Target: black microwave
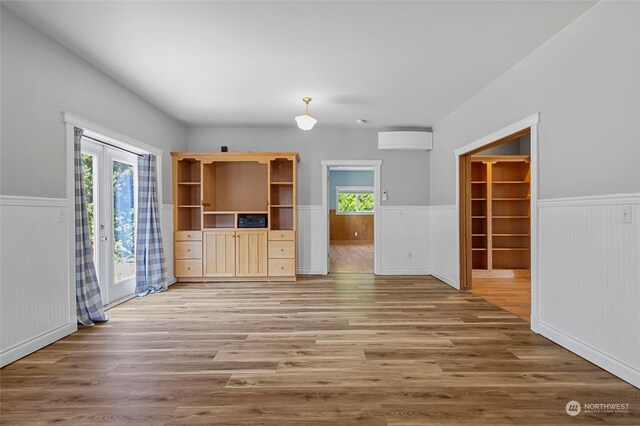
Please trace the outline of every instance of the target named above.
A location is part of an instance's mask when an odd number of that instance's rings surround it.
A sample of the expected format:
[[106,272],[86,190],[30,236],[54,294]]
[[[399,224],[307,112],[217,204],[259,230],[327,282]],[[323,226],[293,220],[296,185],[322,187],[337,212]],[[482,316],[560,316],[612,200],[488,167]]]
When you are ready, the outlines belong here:
[[267,223],[267,214],[238,214],[238,228],[267,228],[268,224]]

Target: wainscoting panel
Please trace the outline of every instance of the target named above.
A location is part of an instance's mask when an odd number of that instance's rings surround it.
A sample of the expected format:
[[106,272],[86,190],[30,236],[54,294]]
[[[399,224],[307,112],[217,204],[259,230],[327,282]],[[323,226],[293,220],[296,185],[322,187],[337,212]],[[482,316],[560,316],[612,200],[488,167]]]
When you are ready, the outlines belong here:
[[455,288],[459,288],[459,280],[458,239],[457,235],[458,219],[455,205],[430,206],[430,228],[431,250],[431,274],[435,277]]
[[430,274],[430,221],[429,215],[430,211],[428,206],[385,206],[380,208],[380,264],[379,274],[384,275],[417,275]]
[[327,261],[326,242],[326,235],[324,235],[323,221],[325,220],[322,207],[321,205],[299,205],[298,210],[297,233],[297,274],[322,274]]
[[[598,197],[587,197],[539,201],[539,260],[537,318],[532,318],[532,329],[635,385],[640,386],[640,193]],[[630,214],[630,223],[625,223],[623,217],[625,210]]]
[[374,214],[360,215],[337,214],[335,209],[330,209],[330,241],[360,241],[364,243],[373,244],[374,240]]
[[0,366],[4,366],[77,330],[75,311],[75,292],[72,287],[74,274],[70,274],[69,225],[74,220],[73,213],[69,211],[67,199],[0,196],[0,284]]
[[169,280],[169,284],[172,284],[176,282],[174,275],[173,237],[173,204],[163,204],[161,207],[161,214],[160,218],[164,252],[167,264],[167,269]]

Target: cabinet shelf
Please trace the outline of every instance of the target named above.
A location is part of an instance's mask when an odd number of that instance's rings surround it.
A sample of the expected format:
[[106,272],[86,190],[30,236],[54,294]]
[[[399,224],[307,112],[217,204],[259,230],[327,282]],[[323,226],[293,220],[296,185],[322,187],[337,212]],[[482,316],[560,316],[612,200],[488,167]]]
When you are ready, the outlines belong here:
[[200,208],[203,206],[199,205],[180,205],[177,207],[182,208]]
[[492,181],[492,184],[529,184],[529,182],[527,181],[494,181],[496,180]]
[[265,211],[204,211],[203,214],[215,215],[217,214],[221,215],[232,214],[266,214],[269,212]]
[[202,184],[199,182],[178,182],[178,185],[191,186],[199,186]]
[[294,205],[286,204],[282,204],[280,205],[271,205],[272,208],[292,208],[293,206]]
[[487,182],[485,181],[473,181],[470,183],[475,184],[484,184]]
[[494,251],[529,251],[530,249],[531,248],[525,247],[521,247],[499,248],[495,248],[495,247],[491,249]]
[[271,182],[271,185],[293,185],[293,182]]
[[471,227],[472,269],[490,271],[501,269],[527,269],[530,265],[530,196],[530,171],[529,156],[498,155],[494,156],[472,156],[471,173],[470,181],[483,184],[471,185]]

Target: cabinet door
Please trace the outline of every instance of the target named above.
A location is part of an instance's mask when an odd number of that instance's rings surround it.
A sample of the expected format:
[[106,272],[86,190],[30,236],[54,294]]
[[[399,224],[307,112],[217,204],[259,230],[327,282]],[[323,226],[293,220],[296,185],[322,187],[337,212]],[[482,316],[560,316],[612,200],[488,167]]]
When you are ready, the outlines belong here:
[[236,251],[236,276],[241,277],[250,277],[267,276],[267,231],[239,231],[236,235],[237,244]]
[[235,276],[235,232],[231,231],[207,231],[203,233],[203,255],[204,277],[231,277]]

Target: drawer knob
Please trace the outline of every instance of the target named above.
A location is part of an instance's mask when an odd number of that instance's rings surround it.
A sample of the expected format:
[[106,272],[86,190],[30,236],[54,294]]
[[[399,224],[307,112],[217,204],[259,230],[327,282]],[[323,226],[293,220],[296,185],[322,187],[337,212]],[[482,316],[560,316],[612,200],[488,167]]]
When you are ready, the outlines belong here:
[[192,268],[188,267],[186,268],[189,270]]
[[192,251],[188,248],[187,251],[188,252]]
[[281,270],[284,270],[284,266],[281,266]]
[[282,252],[284,252],[284,249],[282,248],[279,250]]

